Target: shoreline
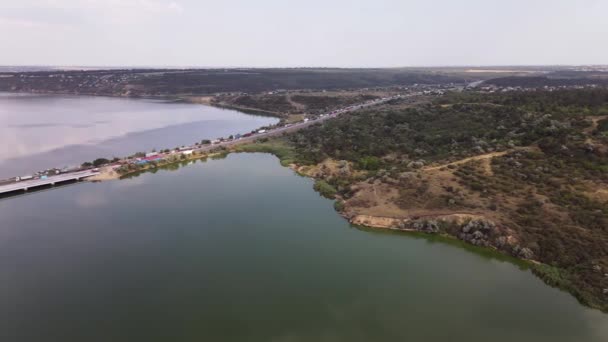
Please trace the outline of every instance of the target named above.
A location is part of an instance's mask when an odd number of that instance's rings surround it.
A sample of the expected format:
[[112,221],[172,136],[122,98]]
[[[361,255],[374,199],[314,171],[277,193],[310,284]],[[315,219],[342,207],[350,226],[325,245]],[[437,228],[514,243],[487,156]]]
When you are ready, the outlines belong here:
[[39,95],[76,96],[84,96],[129,99],[152,100],[166,101],[168,103],[183,103],[197,105],[202,105],[222,109],[226,109],[238,111],[251,115],[258,115],[279,118],[286,118],[289,116],[282,113],[248,107],[232,105],[224,103],[213,102],[214,94],[202,95],[189,95],[185,94],[179,95],[143,95],[117,94],[76,93],[70,92],[55,92],[33,91],[0,91],[0,93],[10,94]]
[[[566,271],[540,262],[515,256],[493,245],[481,246],[466,241],[451,233],[445,231],[437,232],[430,232],[418,229],[409,228],[402,223],[418,220],[422,217],[407,217],[401,218],[351,214],[336,206],[336,211],[353,226],[362,226],[372,229],[397,232],[423,234],[427,236],[443,236],[466,245],[499,254],[503,256],[513,258],[530,266],[532,272],[547,285],[558,288],[573,295],[582,305],[608,313],[608,308],[587,300],[582,292],[571,284],[567,278],[562,277]],[[198,159],[205,160],[212,158],[218,159],[233,153],[268,153],[277,157],[283,166],[289,167],[297,174],[315,180],[320,180],[316,176],[300,172],[301,167],[293,163],[287,163],[288,156],[282,155],[280,151],[261,140],[284,133],[285,131],[277,131],[258,136],[254,136],[244,139],[224,142],[220,145],[205,146],[188,155],[179,155],[171,160],[163,159],[167,162],[149,164],[142,167],[121,173],[104,170],[101,175],[84,180],[98,182],[128,178],[133,175],[159,169],[173,165],[187,163]],[[461,213],[460,218],[458,213],[449,213],[445,215],[432,215],[424,219],[439,220],[449,216],[460,221],[466,218],[470,220],[481,217],[472,213]],[[287,131],[297,130],[315,122],[313,121],[301,126],[292,128]],[[341,202],[340,197],[331,197],[336,203]]]
[[[0,91],[0,94],[19,96],[21,95],[26,96],[48,96],[86,97],[88,96],[93,97],[122,99],[145,100],[160,101],[167,104],[180,104],[197,105],[215,108],[225,110],[230,110],[237,111],[245,115],[269,117],[275,118],[279,120],[286,117],[275,113],[260,111],[255,112],[252,110],[245,111],[245,108],[241,108],[219,105],[212,102],[213,95],[199,96],[184,96],[180,95],[174,96],[137,96],[117,94],[110,95],[104,94],[77,93],[65,92],[42,92],[20,91]],[[0,179],[0,182],[14,179],[16,175],[7,175],[6,178]],[[115,178],[117,177],[103,177],[99,176],[97,180],[106,180]],[[20,172],[22,174],[33,174],[34,170]],[[40,152],[41,153],[50,152],[59,149],[56,148],[51,150]],[[66,147],[79,146],[79,144],[66,146]],[[254,130],[260,129],[262,127],[255,127]],[[133,133],[139,132],[130,132],[126,135]],[[109,140],[118,138],[112,137]],[[7,160],[12,160],[12,158]]]
[[[437,237],[457,244],[463,248],[482,253],[491,253],[493,257],[497,257],[501,260],[505,260],[527,268],[546,285],[568,293],[574,297],[581,305],[608,314],[608,309],[586,301],[580,291],[568,283],[554,277],[552,273],[561,271],[561,269],[548,265],[536,260],[517,257],[505,252],[493,245],[485,246],[474,245],[447,232],[429,232],[417,229],[398,226],[397,222],[412,221],[411,217],[402,218],[386,217],[366,215],[349,215],[342,210],[335,208],[337,214],[347,221],[351,226],[371,230],[397,233],[414,234],[429,238]],[[135,175],[162,169],[168,166],[182,164],[186,165],[193,161],[199,160],[206,161],[210,159],[222,159],[233,153],[262,153],[274,155],[279,161],[282,166],[287,167],[298,175],[314,180],[318,180],[318,178],[299,172],[299,166],[292,163],[284,164],[278,154],[272,151],[262,151],[238,149],[238,146],[256,146],[256,142],[249,141],[231,145],[231,148],[220,151],[193,154],[182,159],[154,165],[149,165],[144,168],[123,173],[113,172],[103,172],[99,175],[84,180],[92,183],[127,179]],[[480,216],[473,214],[463,214],[454,213],[428,218],[441,220],[441,216],[458,220],[464,220]],[[331,200],[335,203],[341,199],[335,197]]]
[[[514,261],[519,265],[526,265],[536,277],[537,277],[546,285],[568,293],[574,297],[580,304],[591,309],[597,310],[603,313],[608,313],[608,308],[589,301],[587,300],[582,292],[567,281],[556,277],[555,273],[563,272],[565,270],[546,264],[534,259],[526,259],[512,255],[492,245],[486,246],[475,245],[456,236],[447,232],[429,232],[422,230],[411,228],[402,228],[392,225],[397,221],[412,220],[412,218],[398,218],[378,217],[366,215],[360,215],[350,216],[345,212],[334,207],[337,213],[347,221],[354,227],[363,227],[367,229],[390,232],[412,234],[420,234],[426,237],[442,237],[457,242],[463,246],[480,251],[486,251]],[[298,165],[292,163],[285,165],[279,156],[275,153],[267,151],[227,151],[226,154],[235,153],[266,153],[271,154],[278,158],[282,165],[289,168],[297,174],[304,177],[314,180],[318,180],[318,178],[299,172]],[[477,216],[473,214],[464,214],[452,213],[454,214],[440,215],[447,217],[452,216],[458,220],[466,219],[465,216],[472,217]],[[373,219],[386,222],[384,224],[373,224],[376,222],[363,223],[365,219]],[[336,203],[341,200],[335,196],[332,200]],[[441,219],[438,215],[436,218]]]

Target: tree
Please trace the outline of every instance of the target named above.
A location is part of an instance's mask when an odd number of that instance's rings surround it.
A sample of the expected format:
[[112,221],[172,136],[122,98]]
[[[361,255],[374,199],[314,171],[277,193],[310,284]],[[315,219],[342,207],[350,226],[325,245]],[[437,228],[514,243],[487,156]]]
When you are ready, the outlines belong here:
[[92,164],[94,165],[92,166],[98,167],[102,165],[107,164],[110,162],[108,159],[104,158],[97,158],[99,159],[95,159]]
[[380,167],[381,161],[379,158],[372,156],[368,156],[360,158],[358,163],[361,169],[373,171],[373,170],[377,170]]

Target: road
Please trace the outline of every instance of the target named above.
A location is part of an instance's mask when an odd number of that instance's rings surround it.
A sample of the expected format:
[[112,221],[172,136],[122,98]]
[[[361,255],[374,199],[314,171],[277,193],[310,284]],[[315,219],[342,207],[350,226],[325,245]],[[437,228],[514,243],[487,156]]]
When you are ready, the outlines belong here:
[[35,179],[16,182],[0,186],[0,194],[21,190],[26,190],[37,187],[48,185],[54,185],[54,184],[68,181],[77,180],[97,175],[100,172],[91,170],[84,170],[86,171],[81,171],[51,176],[45,179]]
[[243,137],[239,139],[221,142],[213,145],[209,145],[192,149],[194,150],[192,151],[205,152],[221,147],[227,147],[254,141],[261,138],[276,136],[285,133],[296,131],[314,124],[322,122],[338,116],[345,113],[385,103],[394,99],[408,97],[404,95],[398,95],[379,100],[372,101],[365,103],[351,106],[346,108],[333,111],[334,114],[326,114],[316,119],[277,128],[268,131],[264,133],[257,133],[248,137]]

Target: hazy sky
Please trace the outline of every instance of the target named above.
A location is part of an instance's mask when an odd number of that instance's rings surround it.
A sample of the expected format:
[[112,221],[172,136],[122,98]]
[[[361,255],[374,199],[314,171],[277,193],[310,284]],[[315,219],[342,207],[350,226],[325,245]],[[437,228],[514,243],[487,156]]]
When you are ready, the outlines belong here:
[[302,1],[271,0],[0,0],[0,65],[83,65],[106,66],[353,66],[358,67],[452,65],[578,64],[608,64],[608,0],[306,0]]

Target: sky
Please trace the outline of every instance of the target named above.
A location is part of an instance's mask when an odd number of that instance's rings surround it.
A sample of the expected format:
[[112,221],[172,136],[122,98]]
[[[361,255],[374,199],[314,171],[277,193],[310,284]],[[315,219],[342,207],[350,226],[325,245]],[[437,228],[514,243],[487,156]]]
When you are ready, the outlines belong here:
[[608,0],[323,0],[290,1],[283,0],[0,0],[0,65],[212,67],[381,67],[487,65],[571,65],[608,64]]

